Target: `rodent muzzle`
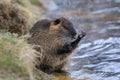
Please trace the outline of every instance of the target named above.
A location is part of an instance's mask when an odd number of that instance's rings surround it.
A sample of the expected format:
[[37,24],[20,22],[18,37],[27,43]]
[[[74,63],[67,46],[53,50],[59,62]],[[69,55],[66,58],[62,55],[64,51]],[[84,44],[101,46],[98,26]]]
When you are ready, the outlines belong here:
[[86,34],[85,32],[81,31],[82,32],[77,34],[72,38],[71,39],[70,43],[73,48],[75,48],[80,41]]
[[66,44],[62,47],[58,49],[57,48],[57,53],[60,54],[71,53],[77,46],[80,41],[86,34],[85,32],[81,32],[80,34],[77,34],[72,38],[71,39],[69,42],[65,43]]

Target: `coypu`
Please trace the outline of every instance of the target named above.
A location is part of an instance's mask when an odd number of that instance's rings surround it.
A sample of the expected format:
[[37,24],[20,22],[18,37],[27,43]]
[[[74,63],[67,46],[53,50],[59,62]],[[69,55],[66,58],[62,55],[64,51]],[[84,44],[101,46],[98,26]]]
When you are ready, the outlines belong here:
[[30,31],[29,31],[31,36],[28,40],[28,43],[31,44],[36,45],[35,49],[39,52],[39,53],[36,59],[37,61],[36,67],[47,73],[50,73],[55,71],[59,72],[64,71],[64,68],[66,64],[69,60],[71,55],[72,55],[72,51],[77,47],[77,45],[81,39],[86,35],[84,34],[86,33],[82,32],[79,34],[77,33],[73,27],[73,24],[68,20],[64,18],[57,18],[59,19],[50,20],[46,19],[39,21],[36,23],[34,25]]

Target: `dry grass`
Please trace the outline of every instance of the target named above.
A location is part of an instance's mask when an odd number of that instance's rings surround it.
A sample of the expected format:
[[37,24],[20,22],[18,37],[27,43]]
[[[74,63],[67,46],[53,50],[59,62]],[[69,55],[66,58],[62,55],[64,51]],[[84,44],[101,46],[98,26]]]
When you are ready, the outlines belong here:
[[36,51],[28,44],[27,43],[24,39],[19,39],[9,33],[0,33],[0,80],[54,80],[54,78],[34,68],[34,64],[33,63],[35,59],[34,59],[36,55],[35,56]]
[[[19,80],[20,78],[24,78],[24,77],[24,75],[26,79],[30,79],[28,78],[32,76],[31,75],[30,73],[32,73],[28,70],[26,69],[28,69],[33,66],[32,65],[30,62],[31,61],[32,63],[33,59],[33,56],[31,55],[35,52],[34,51],[28,44],[26,44],[24,40],[19,40],[10,34],[8,33],[1,33],[0,36],[0,67],[1,73],[0,71],[0,76],[3,76],[1,77],[0,78],[4,79],[2,80],[6,79],[4,80],[9,80],[9,78],[12,79],[12,78],[16,80]],[[26,57],[27,60],[23,59]],[[26,80],[24,79],[22,79],[24,80]],[[29,56],[30,55],[32,56]],[[31,69],[32,71],[32,68]],[[3,73],[5,74],[2,74]],[[22,77],[19,77],[20,76]]]
[[27,7],[26,5],[26,7],[22,6],[19,4],[15,3],[16,0],[0,0],[0,31],[5,32],[9,31],[9,32],[13,33],[17,33],[18,35],[22,35],[30,29],[36,21],[36,20],[40,19],[39,18],[38,14],[37,16],[30,11]]
[[[41,71],[34,68],[34,63],[33,65],[36,56],[35,54],[37,53],[33,48],[31,45],[27,44],[27,41],[23,38],[27,36],[21,36],[24,34],[29,30],[38,19],[40,19],[40,15],[38,15],[39,13],[34,11],[37,11],[35,7],[33,7],[29,0],[0,0],[0,80],[54,80],[53,76],[48,75],[42,72]],[[22,37],[19,38],[10,33],[14,33]]]

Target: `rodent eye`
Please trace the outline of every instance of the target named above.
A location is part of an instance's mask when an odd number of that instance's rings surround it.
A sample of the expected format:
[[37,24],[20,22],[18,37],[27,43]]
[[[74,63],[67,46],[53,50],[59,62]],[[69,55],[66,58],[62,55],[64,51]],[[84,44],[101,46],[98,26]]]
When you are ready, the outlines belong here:
[[54,25],[58,25],[61,21],[58,19],[57,18],[54,22],[53,21]]

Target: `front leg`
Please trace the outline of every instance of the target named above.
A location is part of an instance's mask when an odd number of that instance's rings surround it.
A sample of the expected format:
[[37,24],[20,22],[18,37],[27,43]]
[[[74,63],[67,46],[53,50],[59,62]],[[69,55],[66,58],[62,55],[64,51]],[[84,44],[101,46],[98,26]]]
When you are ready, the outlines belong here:
[[72,48],[71,44],[66,44],[62,47],[57,49],[57,54],[62,54],[71,53],[73,49]]

